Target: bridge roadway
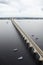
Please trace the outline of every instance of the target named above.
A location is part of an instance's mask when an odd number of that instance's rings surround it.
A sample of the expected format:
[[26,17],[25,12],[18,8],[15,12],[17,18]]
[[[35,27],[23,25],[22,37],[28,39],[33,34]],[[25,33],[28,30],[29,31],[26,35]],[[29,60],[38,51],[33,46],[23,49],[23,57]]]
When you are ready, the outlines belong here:
[[[35,60],[34,60],[32,56],[25,46],[24,43],[25,43],[20,36],[17,31],[14,27],[11,22],[11,20],[0,20],[0,65],[37,65]],[[18,60],[18,59],[21,55],[23,58],[22,60]],[[17,49],[19,50],[15,52],[14,49],[18,48]]]

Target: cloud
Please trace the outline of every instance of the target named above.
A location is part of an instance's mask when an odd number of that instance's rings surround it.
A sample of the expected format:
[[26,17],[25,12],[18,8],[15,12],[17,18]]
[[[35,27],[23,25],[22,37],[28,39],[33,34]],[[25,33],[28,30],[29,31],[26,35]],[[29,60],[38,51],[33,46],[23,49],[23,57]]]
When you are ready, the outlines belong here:
[[[26,16],[24,17],[29,16],[43,16],[43,11],[40,9],[43,8],[43,4],[42,2],[43,2],[42,0],[0,0],[0,17],[2,13],[2,16]],[[4,3],[4,4],[3,5],[3,3]],[[41,4],[41,3],[42,3],[42,4]]]
[[10,2],[7,0],[0,0],[0,3],[4,4],[8,4]]

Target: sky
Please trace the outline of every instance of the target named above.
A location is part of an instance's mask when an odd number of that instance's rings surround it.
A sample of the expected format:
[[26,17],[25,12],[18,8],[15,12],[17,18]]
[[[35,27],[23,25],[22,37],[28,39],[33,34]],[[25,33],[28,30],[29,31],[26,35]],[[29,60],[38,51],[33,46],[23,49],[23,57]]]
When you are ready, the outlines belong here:
[[11,16],[18,17],[43,17],[43,0],[0,0],[0,17],[7,17]]

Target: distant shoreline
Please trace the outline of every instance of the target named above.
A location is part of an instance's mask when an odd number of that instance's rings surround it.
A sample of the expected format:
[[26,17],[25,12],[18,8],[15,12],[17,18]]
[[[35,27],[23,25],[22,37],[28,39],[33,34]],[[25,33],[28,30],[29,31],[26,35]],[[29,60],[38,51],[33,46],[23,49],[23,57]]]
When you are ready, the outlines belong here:
[[11,18],[16,19],[43,19],[43,18],[39,17],[0,17],[0,19],[13,19]]

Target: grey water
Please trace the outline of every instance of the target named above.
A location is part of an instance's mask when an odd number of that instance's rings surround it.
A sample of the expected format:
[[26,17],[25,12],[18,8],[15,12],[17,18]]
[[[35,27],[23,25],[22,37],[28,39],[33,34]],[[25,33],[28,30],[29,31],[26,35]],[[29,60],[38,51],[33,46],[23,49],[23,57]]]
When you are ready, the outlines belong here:
[[15,21],[17,21],[21,28],[31,37],[42,50],[43,52],[43,18],[42,20],[40,19],[36,20],[38,19],[29,19],[17,20],[15,18]]
[[[35,64],[34,60],[31,56],[29,52],[28,50],[27,52],[26,46],[25,48],[24,42],[21,38],[17,31],[11,22],[11,20],[0,20],[0,65],[36,65],[36,62]],[[18,60],[19,57],[20,59],[20,57],[24,58],[22,60]],[[14,50],[15,49],[18,51],[14,52]],[[22,23],[24,22],[20,22],[20,26]],[[28,27],[27,31],[29,29]],[[30,23],[29,22],[29,24],[30,24]],[[24,24],[23,23],[23,25],[24,25]],[[26,25],[26,24],[25,23],[25,25]],[[26,30],[26,27],[25,28]],[[33,34],[33,33],[32,32],[32,34]]]

